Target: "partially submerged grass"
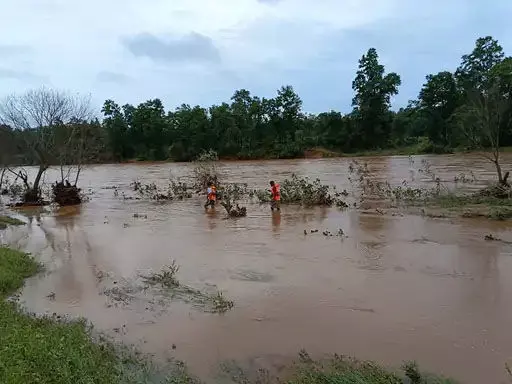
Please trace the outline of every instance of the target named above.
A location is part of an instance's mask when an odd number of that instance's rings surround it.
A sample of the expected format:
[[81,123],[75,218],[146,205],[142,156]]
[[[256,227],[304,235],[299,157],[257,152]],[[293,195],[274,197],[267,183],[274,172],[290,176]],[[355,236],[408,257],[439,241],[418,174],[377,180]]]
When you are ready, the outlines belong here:
[[59,323],[49,318],[36,318],[20,312],[14,303],[6,302],[5,298],[23,285],[23,279],[37,273],[39,265],[27,254],[6,248],[0,248],[0,330],[0,382],[13,384],[38,383],[112,383],[119,382],[118,360],[114,352],[106,346],[93,344],[83,322]]
[[[434,172],[428,161],[422,159],[422,166],[417,172],[427,178],[430,184],[419,186],[411,186],[407,180],[403,180],[399,185],[392,185],[386,180],[382,181],[368,169],[367,164],[353,160],[349,166],[349,180],[354,186],[359,195],[361,208],[367,202],[376,202],[387,207],[404,209],[412,213],[420,213],[426,217],[437,218],[462,217],[467,218],[484,218],[494,220],[506,220],[512,218],[512,195],[510,185],[491,185],[475,193],[462,193],[456,185],[473,183],[475,178],[471,171],[468,175],[461,173],[454,178],[456,188],[448,188]],[[411,166],[415,162],[410,159]]]
[[348,357],[336,355],[330,359],[323,361],[314,361],[305,352],[301,352],[301,361],[297,366],[297,370],[291,379],[286,382],[289,384],[351,384],[355,383],[368,384],[401,384],[405,383],[418,384],[455,384],[455,381],[422,373],[414,362],[405,363],[402,368],[403,372],[394,372],[383,367],[373,362],[365,361],[360,361]]
[[27,254],[0,246],[0,383],[18,384],[35,383],[49,384],[90,383],[98,384],[127,383],[173,383],[173,377],[167,377],[155,367],[139,356],[135,356],[125,348],[116,347],[102,337],[94,343],[91,333],[91,327],[84,321],[63,321],[55,317],[36,317],[22,312],[15,303],[4,301],[7,297],[23,286],[23,280],[37,272],[40,266]]
[[176,277],[176,275],[179,270],[179,266],[177,265],[175,260],[172,260],[171,265],[166,266],[162,269],[160,273],[155,273],[145,277],[146,282],[153,284],[160,284],[166,287],[176,288],[180,286],[180,284]]
[[445,194],[426,200],[425,203],[429,211],[424,214],[430,217],[440,217],[459,216],[465,218],[484,218],[492,220],[506,220],[512,218],[512,199],[482,196],[478,194],[468,195]]
[[3,229],[4,229],[11,225],[13,226],[17,226],[24,225],[25,223],[19,219],[13,218],[9,216],[0,215],[0,230]]
[[39,270],[39,266],[32,258],[25,254],[5,247],[0,247],[0,302],[7,296],[23,286],[24,279],[34,275]]
[[200,308],[206,312],[217,313],[224,313],[233,308],[234,304],[231,300],[225,298],[222,292],[218,291],[214,293],[208,293],[180,283],[176,276],[180,268],[173,259],[171,265],[163,267],[160,273],[153,273],[147,276],[143,276],[144,280],[151,285],[160,285],[167,290],[172,299],[177,299]]
[[361,361],[345,356],[336,355],[322,360],[313,360],[304,350],[299,353],[299,359],[292,365],[287,364],[284,368],[279,370],[279,378],[275,377],[275,374],[261,368],[256,373],[254,367],[246,370],[235,362],[229,362],[222,365],[223,374],[228,376],[229,380],[238,384],[279,384],[411,384],[457,384],[453,380],[421,372],[415,362],[406,362],[400,370],[392,370],[370,361]]

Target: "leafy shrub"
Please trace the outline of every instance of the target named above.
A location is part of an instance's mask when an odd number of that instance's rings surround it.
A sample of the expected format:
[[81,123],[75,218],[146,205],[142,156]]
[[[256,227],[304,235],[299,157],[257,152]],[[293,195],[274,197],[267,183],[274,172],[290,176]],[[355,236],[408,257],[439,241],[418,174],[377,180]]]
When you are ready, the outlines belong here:
[[[299,204],[305,206],[330,206],[335,205],[339,207],[347,207],[346,203],[340,198],[347,195],[346,191],[342,192],[336,192],[335,188],[322,184],[318,178],[312,181],[307,177],[302,178],[292,173],[291,179],[286,179],[282,182],[280,191],[281,195],[281,202],[284,204]],[[255,197],[261,202],[269,202],[271,199],[270,192],[265,190],[256,190],[250,194]]]

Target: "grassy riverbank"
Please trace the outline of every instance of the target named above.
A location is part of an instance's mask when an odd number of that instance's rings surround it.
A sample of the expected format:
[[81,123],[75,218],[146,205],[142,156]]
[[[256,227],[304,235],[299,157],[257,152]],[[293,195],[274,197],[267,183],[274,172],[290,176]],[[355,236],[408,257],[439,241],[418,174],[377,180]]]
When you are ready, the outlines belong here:
[[37,318],[21,312],[14,303],[4,301],[7,297],[21,287],[24,279],[37,273],[39,266],[28,254],[6,248],[0,248],[0,330],[0,382],[12,384],[39,383],[112,383],[120,382],[121,372],[119,368],[120,363],[115,353],[110,347],[93,343],[83,322],[62,323],[49,318]]

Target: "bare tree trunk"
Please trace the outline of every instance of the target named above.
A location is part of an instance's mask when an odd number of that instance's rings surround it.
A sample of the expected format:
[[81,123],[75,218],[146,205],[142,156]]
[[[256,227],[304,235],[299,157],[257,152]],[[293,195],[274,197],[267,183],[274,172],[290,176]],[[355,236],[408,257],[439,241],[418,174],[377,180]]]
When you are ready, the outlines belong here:
[[26,183],[27,189],[24,195],[24,203],[40,203],[41,198],[40,187],[41,178],[48,167],[46,165],[40,164],[37,175],[32,186]]
[[499,184],[504,184],[504,178],[503,180],[502,170],[498,160],[494,160],[493,162],[494,162],[496,169],[498,177],[498,180]]
[[2,171],[0,178],[0,193],[1,193],[3,182],[4,177],[6,170],[6,168],[3,168]]
[[74,186],[76,187],[78,182],[81,171],[81,165],[78,165],[75,179]]
[[39,167],[37,176],[36,176],[32,189],[38,191],[39,189],[39,185],[42,177],[44,173],[47,169],[48,167],[45,165],[41,164]]

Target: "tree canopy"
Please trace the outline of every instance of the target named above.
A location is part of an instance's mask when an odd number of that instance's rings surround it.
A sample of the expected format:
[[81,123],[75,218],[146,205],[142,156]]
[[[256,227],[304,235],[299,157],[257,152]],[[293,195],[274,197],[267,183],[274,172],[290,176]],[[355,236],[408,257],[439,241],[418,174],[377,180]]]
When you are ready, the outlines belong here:
[[[492,146],[496,141],[502,145],[512,145],[512,131],[509,123],[512,111],[512,58],[506,56],[499,42],[487,35],[476,40],[473,51],[462,56],[460,65],[453,72],[444,71],[427,75],[416,99],[397,111],[391,109],[392,97],[398,94],[401,83],[400,75],[385,68],[375,48],[371,48],[362,56],[352,86],[354,94],[351,113],[332,111],[309,115],[303,111],[301,98],[291,85],[282,86],[272,98],[259,97],[244,89],[236,90],[230,100],[214,106],[193,106],[184,104],[172,110],[166,110],[161,100],[157,98],[135,105],[122,105],[113,100],[106,100],[102,109],[102,120],[72,120],[68,113],[81,114],[76,100],[62,98],[69,104],[55,105],[55,100],[46,100],[54,105],[61,116],[60,120],[46,114],[43,119],[27,110],[23,116],[12,116],[13,98],[7,99],[0,108],[0,134],[21,143],[36,143],[29,147],[21,145],[6,145],[6,139],[1,144],[10,150],[4,151],[1,159],[3,163],[49,164],[75,160],[48,154],[50,148],[48,138],[64,126],[88,124],[92,129],[79,131],[94,143],[92,153],[81,156],[84,161],[162,160],[191,161],[204,151],[212,149],[222,158],[244,159],[259,158],[286,158],[301,157],[309,150],[322,150],[326,153],[338,152],[351,153],[389,148],[409,147],[417,153],[446,152],[458,147],[469,148]],[[500,127],[492,127],[481,119],[476,122],[475,116],[487,116]],[[38,96],[36,90],[29,97]],[[492,111],[499,111],[499,118],[495,115]]]

